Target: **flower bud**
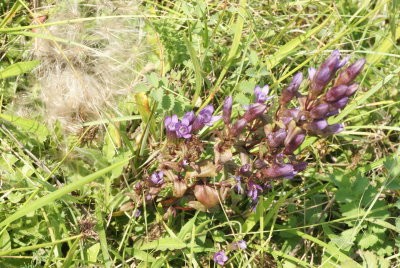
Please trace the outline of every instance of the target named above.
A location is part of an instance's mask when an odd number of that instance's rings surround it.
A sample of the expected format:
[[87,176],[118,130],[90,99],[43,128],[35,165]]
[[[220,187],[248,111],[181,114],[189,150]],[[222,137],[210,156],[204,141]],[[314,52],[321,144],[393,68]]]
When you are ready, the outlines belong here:
[[300,85],[303,79],[303,77],[302,73],[297,73],[293,78],[293,79],[287,88],[282,91],[281,99],[280,100],[281,104],[285,104],[291,101],[297,92]]
[[166,131],[168,138],[175,138],[176,136],[176,131],[175,133],[176,127],[176,125],[178,122],[179,121],[177,115],[172,115],[171,117],[169,116],[166,117],[164,121],[164,126],[165,124]]
[[294,169],[293,165],[289,164],[284,164],[282,165],[274,165],[262,171],[262,174],[268,178],[274,179],[277,178],[293,178],[296,174],[297,173]]
[[283,153],[289,155],[287,154],[292,154],[303,142],[305,138],[305,134],[303,133],[299,133],[301,134],[296,135],[292,141],[286,145]]
[[349,99],[348,97],[344,97],[340,99],[335,102],[330,103],[330,105],[336,109],[340,109],[344,108],[347,104]]
[[323,130],[323,134],[326,135],[331,135],[339,133],[344,130],[344,128],[343,124],[332,124],[334,125],[330,125]]
[[243,116],[244,119],[249,123],[256,119],[258,117],[263,114],[266,109],[266,105],[259,103],[254,103],[256,104],[251,104],[250,106]]
[[272,148],[276,148],[282,145],[287,135],[286,131],[284,129],[280,129],[276,131],[268,134],[267,137],[268,145]]
[[194,188],[194,194],[197,200],[207,208],[211,208],[215,206],[220,203],[219,202],[218,192],[217,190],[206,185],[196,185]]
[[358,75],[362,70],[366,62],[366,60],[364,59],[360,59],[358,60],[347,68],[346,70],[339,74],[339,75],[336,81],[335,80],[335,85],[347,85],[351,83]]
[[242,118],[235,122],[235,123],[232,128],[232,135],[235,136],[239,135],[246,126],[247,125],[247,121],[246,120]]
[[305,124],[305,128],[309,131],[310,131],[316,134],[320,133],[320,132],[328,126],[328,122],[324,119],[319,119],[321,120],[315,120],[309,123]]
[[311,109],[310,114],[311,118],[316,119],[324,118],[327,114],[329,110],[329,105],[325,103],[321,103],[323,104],[320,104]]
[[333,102],[338,100],[344,96],[345,96],[347,91],[348,91],[348,87],[345,85],[340,85],[335,87],[334,87],[329,90],[328,91],[325,96],[326,100],[329,102]]
[[348,86],[348,88],[346,92],[346,96],[348,96],[348,97],[354,94],[357,90],[359,86],[358,84],[350,84],[352,85]]
[[232,109],[232,103],[233,101],[231,96],[229,96],[225,99],[223,107],[223,120],[226,125],[230,124]]

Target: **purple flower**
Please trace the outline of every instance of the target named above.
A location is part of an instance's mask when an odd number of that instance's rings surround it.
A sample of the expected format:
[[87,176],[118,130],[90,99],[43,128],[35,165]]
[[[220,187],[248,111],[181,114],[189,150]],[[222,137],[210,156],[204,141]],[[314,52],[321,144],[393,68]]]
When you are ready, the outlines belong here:
[[320,104],[311,109],[310,114],[311,118],[316,119],[320,119],[326,117],[326,116],[328,113],[329,109],[329,105],[325,103],[321,103],[323,104]]
[[177,115],[172,115],[172,117],[168,116],[165,118],[164,123],[167,132],[167,136],[170,137],[175,137],[176,135],[175,131],[176,129],[176,124],[178,123],[178,119]]
[[254,103],[249,106],[247,110],[243,116],[244,119],[249,123],[256,119],[258,117],[263,114],[267,107],[265,104],[258,103]]
[[263,191],[263,189],[260,185],[253,183],[255,182],[249,181],[248,183],[247,196],[251,198],[253,202],[255,202],[259,199],[258,198],[259,193]]
[[232,110],[232,106],[233,100],[231,96],[229,96],[225,99],[223,107],[223,120],[226,125],[228,125],[230,123]]
[[318,119],[320,120],[315,120],[305,125],[306,129],[310,131],[315,133],[319,133],[328,126],[328,122],[324,119]]
[[232,135],[234,136],[239,135],[246,126],[248,122],[244,119],[242,118],[235,122],[235,123],[232,128]]
[[213,116],[214,109],[212,105],[209,105],[202,109],[194,120],[193,125],[193,131],[197,131],[204,127],[205,125],[212,126],[213,124],[214,123],[222,117],[220,116]]
[[150,177],[150,181],[155,185],[160,186],[164,183],[163,175],[164,177],[164,175],[162,171],[158,172],[154,172]]
[[285,104],[291,101],[292,99],[296,94],[303,79],[303,77],[302,73],[297,73],[293,78],[293,79],[287,88],[282,91],[281,100],[280,98],[281,104]]
[[241,177],[239,176],[234,176],[235,180],[236,180],[236,184],[234,186],[234,190],[239,194],[243,194],[244,192],[244,191],[241,185]]
[[196,117],[194,112],[192,111],[185,113],[185,115],[183,117],[182,121],[189,122],[187,123],[192,124],[195,119],[195,117]]
[[277,165],[276,164],[268,168],[263,171],[263,175],[264,175],[269,178],[293,178],[296,174],[297,173],[294,168],[294,166],[290,164],[287,164]]
[[228,259],[228,258],[223,250],[216,252],[213,257],[214,262],[222,266],[223,266]]
[[344,96],[345,96],[348,90],[348,87],[345,85],[341,85],[334,87],[327,91],[326,95],[325,96],[326,100],[329,102],[337,101],[338,100]]
[[366,60],[364,59],[360,59],[358,60],[347,68],[346,70],[339,74],[339,75],[336,81],[335,80],[335,85],[349,85],[356,77],[362,70],[366,62]]
[[285,130],[283,129],[282,129],[277,130],[277,131],[269,133],[267,136],[268,145],[273,148],[276,148],[282,145],[285,139],[287,134]]
[[242,165],[239,169],[239,172],[242,174],[248,174],[251,170],[251,165],[249,164],[244,164],[246,165]]
[[134,217],[136,218],[140,217],[141,213],[142,212],[138,209],[135,209],[134,213],[133,214]]
[[239,240],[241,241],[233,242],[231,245],[231,249],[234,250],[243,250],[247,248],[247,243],[243,240]]
[[316,73],[311,75],[312,77],[310,92],[311,98],[315,98],[320,95],[320,94],[325,87],[331,81],[335,74],[337,70],[346,64],[349,58],[346,58],[340,61],[340,53],[338,50],[334,50],[328,58],[320,67]]
[[324,129],[322,134],[325,135],[330,135],[339,133],[344,130],[344,128],[343,124],[333,124],[328,126]]
[[272,98],[268,96],[269,92],[269,87],[270,86],[266,85],[265,86],[261,88],[262,87],[256,86],[254,90],[255,98],[255,102],[258,103],[264,103],[268,100]]
[[176,123],[175,127],[176,129],[176,133],[177,137],[182,138],[188,139],[191,138],[192,125],[190,125],[190,121],[188,120],[191,118],[186,118],[184,117],[180,122]]

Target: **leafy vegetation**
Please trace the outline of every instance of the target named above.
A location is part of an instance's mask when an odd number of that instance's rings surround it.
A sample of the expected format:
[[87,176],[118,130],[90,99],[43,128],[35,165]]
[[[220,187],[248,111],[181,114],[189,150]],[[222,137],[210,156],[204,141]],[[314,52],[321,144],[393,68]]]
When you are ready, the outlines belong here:
[[[364,1],[182,1],[144,1],[137,4],[137,13],[105,8],[119,1],[95,1],[97,6],[80,4],[79,8],[85,9],[84,18],[56,18],[57,10],[64,7],[65,1],[47,1],[48,9],[39,9],[32,3],[21,1],[0,2],[0,47],[0,267],[180,267],[184,266],[203,267],[318,267],[396,267],[400,264],[399,245],[400,138],[399,47],[400,30],[398,3],[390,0]],[[269,189],[259,196],[257,206],[250,210],[250,200],[231,190],[229,203],[219,199],[219,204],[208,209],[171,199],[172,189],[164,188],[149,202],[140,187],[160,166],[160,152],[166,149],[165,117],[175,114],[180,118],[190,110],[200,111],[212,103],[216,114],[221,114],[226,96],[233,96],[233,117],[238,118],[243,112],[242,106],[253,103],[255,86],[269,84],[270,106],[277,107],[282,91],[296,73],[320,65],[335,49],[350,57],[350,63],[364,57],[367,63],[356,81],[361,86],[345,109],[328,120],[330,125],[344,122],[345,130],[327,138],[308,137],[295,153],[308,164],[308,168],[289,179],[272,180]],[[48,41],[68,57],[77,57],[65,65],[83,64],[78,69],[83,75],[89,63],[91,76],[99,69],[108,76],[106,85],[128,83],[133,86],[121,96],[117,94],[103,102],[96,101],[95,110],[87,100],[88,114],[83,108],[71,114],[71,120],[55,120],[43,95],[39,72],[43,71],[43,58],[37,59],[33,51],[39,39]],[[112,39],[98,33],[99,28],[123,18],[125,27],[136,27],[137,31],[113,32],[112,37],[131,32],[139,41],[129,43],[129,56],[137,62],[124,61],[125,46],[122,54],[106,54]],[[82,27],[77,33],[86,35],[78,38],[58,34],[53,30],[72,25]],[[212,146],[211,132],[225,128],[222,122],[200,131],[199,135]],[[113,70],[112,75],[99,68],[126,63],[132,64],[119,75]],[[213,157],[213,151],[207,148],[200,153],[207,159]],[[130,72],[135,81],[126,76]]]

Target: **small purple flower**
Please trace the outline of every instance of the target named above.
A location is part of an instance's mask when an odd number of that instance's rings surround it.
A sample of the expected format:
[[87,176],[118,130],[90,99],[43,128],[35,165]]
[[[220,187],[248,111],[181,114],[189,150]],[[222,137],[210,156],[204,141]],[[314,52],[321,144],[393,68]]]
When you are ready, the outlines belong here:
[[241,241],[233,242],[230,246],[230,248],[233,250],[243,250],[247,248],[247,243],[243,240],[239,240]]
[[249,106],[247,110],[243,116],[244,119],[249,123],[256,119],[258,117],[263,114],[267,107],[265,104],[259,103],[254,103]]
[[212,126],[215,122],[221,118],[221,116],[213,116],[214,109],[212,105],[208,105],[208,106],[201,110],[195,119],[193,123],[193,131],[197,131],[204,127],[205,125]]
[[134,217],[136,218],[140,217],[141,213],[142,212],[138,209],[135,209],[134,213],[133,214]]
[[335,85],[349,85],[358,75],[362,70],[366,62],[366,60],[364,59],[360,59],[358,60],[347,68],[346,70],[340,73],[336,81],[335,80]]
[[268,100],[272,98],[273,97],[268,96],[269,92],[269,87],[270,86],[266,85],[265,86],[261,88],[260,86],[256,86],[254,90],[255,100],[256,103],[264,103]]
[[185,116],[180,122],[176,123],[175,127],[176,129],[176,133],[177,137],[182,138],[188,139],[191,138],[192,134],[191,133],[192,129],[192,125],[190,125],[190,123],[189,118],[185,118]]
[[242,165],[239,169],[239,172],[242,174],[248,174],[251,170],[251,165],[249,164],[244,164],[246,165]]
[[241,177],[239,176],[234,176],[235,180],[236,180],[236,184],[234,186],[234,190],[237,192],[235,193],[242,194],[244,193],[244,191],[241,185]]
[[232,106],[233,100],[231,96],[229,96],[225,99],[223,107],[223,120],[226,125],[228,125],[230,123],[232,110]]
[[246,126],[248,122],[244,119],[242,118],[235,122],[235,123],[232,128],[232,135],[234,136],[239,135]]
[[344,96],[345,96],[348,90],[348,87],[345,85],[341,85],[334,87],[327,91],[326,95],[325,96],[326,100],[329,102],[337,101],[338,100]]
[[183,117],[182,121],[188,122],[188,124],[192,124],[195,119],[195,117],[196,117],[194,112],[192,111],[185,113],[185,115]]
[[237,244],[238,248],[243,250],[247,248],[247,243],[243,240],[241,240],[237,242]]
[[255,182],[249,181],[248,183],[248,187],[247,196],[251,198],[253,202],[255,202],[259,199],[258,198],[259,193],[263,191],[263,189],[260,185],[253,183]]
[[293,165],[289,164],[283,164],[281,165],[274,165],[264,170],[263,174],[268,178],[274,178],[272,179],[279,178],[293,178],[297,173],[295,170]]
[[303,77],[302,73],[298,72],[293,78],[291,82],[288,86],[288,87],[283,90],[282,93],[280,101],[281,101],[281,104],[285,104],[291,101],[296,94],[298,90],[303,79]]
[[228,258],[223,250],[216,252],[213,257],[214,262],[222,266],[226,264],[225,263],[228,259]]
[[287,135],[286,131],[283,129],[282,129],[277,130],[277,131],[269,133],[267,136],[268,145],[273,148],[276,148],[282,145]]
[[176,129],[175,127],[179,120],[178,119],[177,115],[172,115],[171,117],[169,116],[166,117],[164,121],[164,124],[167,132],[167,136],[170,137],[175,137],[176,135],[175,131]]
[[328,113],[329,109],[329,105],[325,103],[321,103],[323,104],[320,104],[311,109],[310,114],[311,118],[316,119],[320,119],[326,117],[326,116]]
[[155,172],[151,175],[150,180],[154,185],[161,186],[164,182],[163,175],[164,177],[163,171],[159,171],[161,172]]

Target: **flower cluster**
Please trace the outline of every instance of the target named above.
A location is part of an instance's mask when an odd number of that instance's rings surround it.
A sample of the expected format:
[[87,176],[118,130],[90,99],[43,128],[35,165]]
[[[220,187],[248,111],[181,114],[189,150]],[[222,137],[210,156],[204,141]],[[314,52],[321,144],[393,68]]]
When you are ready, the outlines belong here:
[[186,113],[180,121],[177,115],[167,116],[164,121],[165,126],[167,135],[167,137],[171,139],[178,138],[182,138],[187,139],[191,138],[193,133],[195,133],[200,130],[206,125],[211,126],[218,120],[222,117],[220,116],[213,116],[214,109],[212,105],[208,105],[198,113],[197,117],[193,111],[191,111]]
[[[254,100],[244,111],[233,117],[233,99],[230,95],[222,102],[222,116],[215,116],[213,106],[209,105],[196,113],[193,111],[187,112],[180,120],[177,115],[167,116],[164,121],[167,137],[167,144],[158,156],[158,171],[151,174],[142,188],[148,200],[154,200],[161,192],[162,188],[172,188],[171,195],[165,197],[179,199],[186,196],[187,206],[197,209],[210,209],[224,201],[228,202],[227,198],[233,191],[248,199],[249,209],[255,209],[260,196],[272,186],[272,182],[281,179],[291,179],[307,167],[307,163],[302,161],[297,153],[300,146],[308,135],[321,136],[336,134],[343,130],[343,124],[328,125],[327,118],[337,114],[348,104],[350,98],[359,87],[354,81],[363,68],[365,60],[361,59],[350,65],[338,74],[336,73],[348,63],[348,58],[343,59],[336,49],[318,69],[310,68],[307,82],[301,73],[297,73],[276,99],[269,95],[269,86],[257,86],[254,90]],[[203,127],[212,125],[221,118],[224,123],[224,128],[210,131],[207,136],[207,140],[201,140],[197,134]],[[215,262],[222,263],[225,258],[220,254]],[[214,157],[210,159],[210,153],[204,154],[205,150],[214,151]],[[308,94],[301,94],[307,86]]]

